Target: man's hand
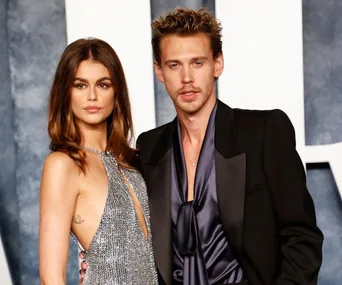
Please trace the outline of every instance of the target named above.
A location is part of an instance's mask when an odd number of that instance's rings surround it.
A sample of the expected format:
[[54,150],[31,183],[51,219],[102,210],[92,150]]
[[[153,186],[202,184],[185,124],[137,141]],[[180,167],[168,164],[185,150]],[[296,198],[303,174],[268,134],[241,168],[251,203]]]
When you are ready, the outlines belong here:
[[80,258],[83,259],[83,261],[81,263],[81,268],[79,274],[80,272],[80,280],[78,284],[79,285],[81,285],[83,282],[85,275],[88,265],[87,264],[84,260],[84,252],[85,251],[81,251],[79,255]]

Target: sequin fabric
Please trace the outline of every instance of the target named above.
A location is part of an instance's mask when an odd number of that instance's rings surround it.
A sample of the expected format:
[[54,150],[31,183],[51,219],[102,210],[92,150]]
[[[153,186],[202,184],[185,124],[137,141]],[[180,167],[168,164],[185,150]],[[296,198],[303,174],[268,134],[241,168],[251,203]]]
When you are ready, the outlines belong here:
[[85,260],[88,265],[83,285],[109,285],[138,284],[151,285],[158,284],[157,276],[152,247],[149,206],[145,182],[139,173],[133,170],[121,169],[134,191],[141,205],[146,221],[148,233],[148,239],[145,238],[135,212],[133,201],[129,193],[128,187],[121,175],[116,161],[111,152],[107,153],[85,148],[99,154],[106,170],[109,182],[107,199],[102,216],[101,221],[88,249],[85,253]]

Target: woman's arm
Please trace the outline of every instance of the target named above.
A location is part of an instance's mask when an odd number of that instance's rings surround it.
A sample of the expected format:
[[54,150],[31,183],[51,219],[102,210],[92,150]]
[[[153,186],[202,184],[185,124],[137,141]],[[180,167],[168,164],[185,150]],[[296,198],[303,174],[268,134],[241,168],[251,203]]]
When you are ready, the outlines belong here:
[[44,285],[66,285],[66,270],[68,257],[70,229],[78,192],[78,182],[79,175],[78,170],[72,159],[65,154],[60,152],[56,152],[49,155],[45,161],[42,174],[40,194],[40,222],[39,245],[39,267],[41,282]]

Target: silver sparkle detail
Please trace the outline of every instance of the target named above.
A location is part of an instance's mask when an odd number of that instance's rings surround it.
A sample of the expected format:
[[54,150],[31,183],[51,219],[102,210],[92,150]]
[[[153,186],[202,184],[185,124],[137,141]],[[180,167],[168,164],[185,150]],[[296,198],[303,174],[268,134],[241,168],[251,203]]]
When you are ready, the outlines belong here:
[[[132,284],[157,285],[158,281],[153,253],[148,198],[145,183],[140,173],[134,170],[119,169],[116,161],[111,152],[102,152],[85,147],[85,149],[92,151],[99,154],[106,170],[109,182],[107,199],[101,219],[101,221],[88,249],[85,253],[85,260],[88,265],[83,285],[130,285]],[[145,238],[135,212],[133,201],[129,193],[128,187],[121,175],[120,170],[123,172],[130,185],[134,190],[139,201],[146,221],[148,233],[148,239]]]

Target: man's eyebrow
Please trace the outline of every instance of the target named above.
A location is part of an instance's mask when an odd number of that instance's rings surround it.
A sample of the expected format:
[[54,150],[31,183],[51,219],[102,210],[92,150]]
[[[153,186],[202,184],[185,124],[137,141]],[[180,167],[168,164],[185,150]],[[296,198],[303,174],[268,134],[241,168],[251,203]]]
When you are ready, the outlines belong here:
[[176,59],[168,59],[170,60],[167,60],[166,59],[165,64],[174,63],[180,63],[182,62]]
[[197,61],[204,60],[202,61],[209,59],[207,57],[203,56],[197,56],[199,57],[195,57],[190,60],[193,61]]
[[[190,59],[190,62],[198,61],[202,60],[203,61],[208,59],[207,57],[203,56],[196,56],[198,57],[194,57]],[[176,63],[181,63],[181,61],[176,59],[168,59],[170,60],[166,60],[165,63],[165,64]]]

